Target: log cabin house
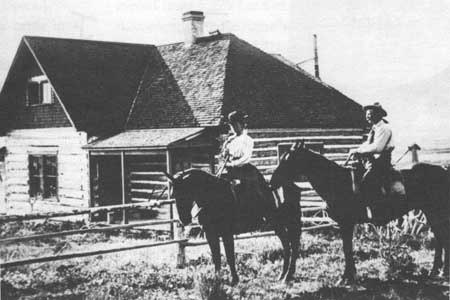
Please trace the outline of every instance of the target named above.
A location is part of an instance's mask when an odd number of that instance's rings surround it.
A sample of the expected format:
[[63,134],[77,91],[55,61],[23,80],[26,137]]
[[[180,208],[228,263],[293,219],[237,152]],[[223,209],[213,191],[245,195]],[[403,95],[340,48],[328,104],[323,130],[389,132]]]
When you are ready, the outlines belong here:
[[219,148],[219,137],[223,135],[222,116],[237,109],[246,111],[249,115],[249,133],[255,140],[253,163],[265,174],[269,176],[278,163],[279,155],[293,142],[302,139],[335,160],[343,161],[349,148],[362,141],[364,122],[361,106],[335,89],[303,71],[279,55],[271,55],[232,34],[217,33],[203,37],[203,13],[194,11],[183,14],[186,36],[184,41],[166,45],[137,44],[26,36],[21,41],[0,95],[0,125],[6,146],[5,165],[6,200],[9,208],[49,210],[148,201],[159,196],[168,197],[167,182],[162,171],[174,172],[192,167],[214,171],[217,165],[215,157]]

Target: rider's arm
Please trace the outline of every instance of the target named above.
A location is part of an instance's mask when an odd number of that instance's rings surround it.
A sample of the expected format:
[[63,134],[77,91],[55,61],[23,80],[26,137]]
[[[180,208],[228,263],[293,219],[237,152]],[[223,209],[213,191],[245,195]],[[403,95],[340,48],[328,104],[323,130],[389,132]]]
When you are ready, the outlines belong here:
[[392,132],[390,128],[386,127],[381,127],[376,130],[374,137],[373,143],[368,143],[362,144],[357,150],[356,148],[356,152],[361,154],[372,153],[379,153],[385,150],[387,144],[392,134]]
[[225,158],[226,157],[230,154],[229,153],[228,144],[234,139],[235,135],[232,135],[228,137],[222,146],[221,155],[221,156]]
[[249,163],[252,156],[254,144],[253,140],[250,138],[248,138],[243,141],[242,146],[242,156],[229,162],[227,165],[231,167],[238,167],[243,165]]

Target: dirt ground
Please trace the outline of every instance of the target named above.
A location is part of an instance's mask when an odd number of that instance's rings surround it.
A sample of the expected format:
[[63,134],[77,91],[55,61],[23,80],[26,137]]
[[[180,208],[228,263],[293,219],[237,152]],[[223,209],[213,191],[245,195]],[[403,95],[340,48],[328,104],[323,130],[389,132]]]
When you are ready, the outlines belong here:
[[[426,275],[432,264],[434,238],[428,233],[424,233],[418,238],[400,236],[393,240],[381,239],[373,232],[360,231],[355,239],[355,255],[358,272],[358,285],[344,287],[335,285],[343,271],[344,263],[341,240],[336,230],[329,229],[321,231],[302,233],[301,257],[297,260],[297,270],[293,282],[286,284],[276,280],[282,264],[282,253],[279,241],[274,237],[236,241],[237,266],[241,281],[237,286],[229,286],[230,278],[224,257],[222,261],[224,270],[218,278],[212,269],[208,246],[187,247],[188,264],[180,270],[175,267],[177,249],[175,245],[122,252],[12,268],[2,271],[2,299],[331,299],[449,299],[448,278],[429,279]],[[7,245],[0,249],[0,256],[3,261],[24,258],[114,247],[168,239],[167,231],[130,230],[109,234],[89,234]],[[65,230],[87,226],[81,222],[77,223],[62,222],[36,223],[2,225],[1,238],[44,232]]]

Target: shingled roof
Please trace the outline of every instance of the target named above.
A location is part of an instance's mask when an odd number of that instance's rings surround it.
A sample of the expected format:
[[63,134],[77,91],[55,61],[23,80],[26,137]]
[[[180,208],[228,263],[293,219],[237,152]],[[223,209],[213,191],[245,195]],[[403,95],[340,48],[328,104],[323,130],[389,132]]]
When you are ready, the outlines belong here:
[[361,105],[337,91],[293,68],[261,50],[231,34],[228,58],[223,111],[227,112],[235,109],[240,109],[249,113],[249,121],[250,127],[259,128],[284,128],[288,127],[303,128],[359,128],[364,126],[364,118],[361,112]]
[[[352,128],[364,126],[364,121],[361,106],[338,91],[231,34],[218,34],[197,39],[196,43],[188,47],[181,43],[160,46],[38,37],[23,37],[18,53],[27,48],[31,52],[54,88],[64,109],[78,131],[86,131],[90,135],[110,135],[125,130],[160,128],[174,128],[207,127],[220,125],[221,116],[239,108],[249,114],[249,124],[250,128],[326,127]],[[0,104],[5,105],[5,87],[16,79],[9,75],[0,95]],[[14,69],[20,56],[16,56],[10,74]]]
[[[155,91],[154,82],[140,92],[134,105],[127,125],[127,129],[138,129],[164,127],[218,126],[222,116],[235,109],[240,109],[250,113],[249,125],[254,128],[281,127],[303,127],[362,127],[364,123],[361,106],[338,91],[255,47],[231,34],[221,34],[197,39],[194,45],[187,47],[182,43],[157,46],[167,69],[166,79],[159,88],[159,92]],[[173,97],[162,96],[161,89],[168,90]],[[180,120],[181,115],[188,116],[185,120]]]

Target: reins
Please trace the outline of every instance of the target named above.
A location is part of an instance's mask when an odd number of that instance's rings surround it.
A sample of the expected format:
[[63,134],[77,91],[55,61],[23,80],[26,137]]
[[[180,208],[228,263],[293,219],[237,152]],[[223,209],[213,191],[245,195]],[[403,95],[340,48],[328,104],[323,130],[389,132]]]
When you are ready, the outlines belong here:
[[218,171],[215,175],[215,177],[220,178],[230,158],[230,155],[227,155],[225,158],[223,165],[220,167]]

